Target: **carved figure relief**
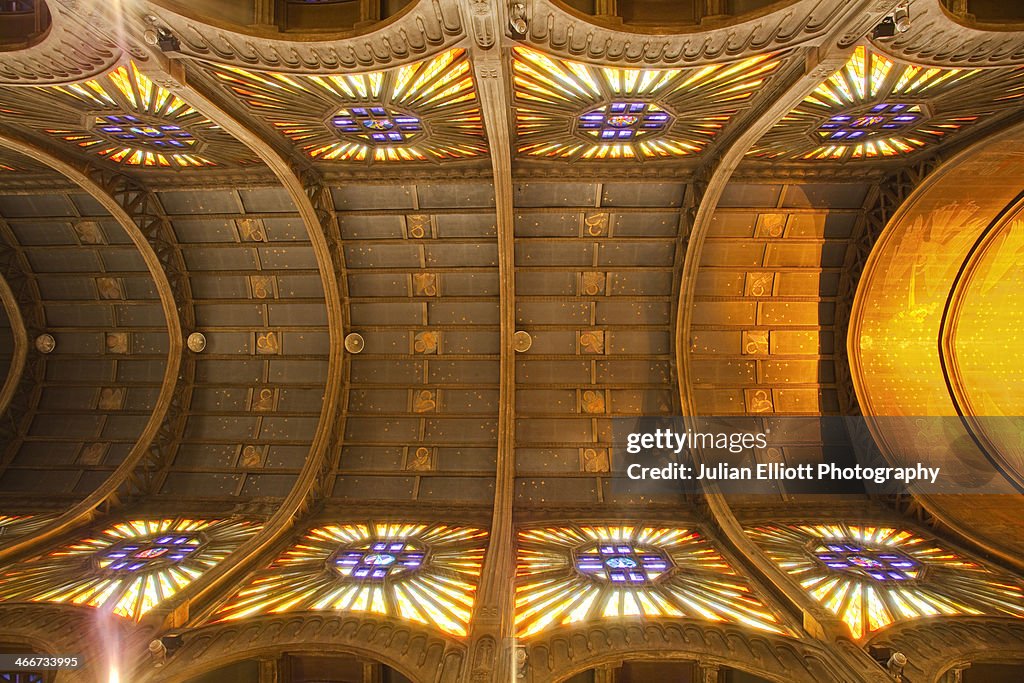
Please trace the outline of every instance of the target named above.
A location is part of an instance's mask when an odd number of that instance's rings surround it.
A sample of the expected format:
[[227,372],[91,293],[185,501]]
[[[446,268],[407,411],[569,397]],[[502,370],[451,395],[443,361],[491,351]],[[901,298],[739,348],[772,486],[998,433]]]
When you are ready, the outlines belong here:
[[108,353],[117,354],[125,354],[129,353],[129,348],[130,342],[129,333],[117,332],[119,333],[107,333],[105,337],[105,346]]
[[433,468],[433,453],[432,449],[424,447],[418,447],[412,454],[407,465],[406,469],[410,471],[431,471]]

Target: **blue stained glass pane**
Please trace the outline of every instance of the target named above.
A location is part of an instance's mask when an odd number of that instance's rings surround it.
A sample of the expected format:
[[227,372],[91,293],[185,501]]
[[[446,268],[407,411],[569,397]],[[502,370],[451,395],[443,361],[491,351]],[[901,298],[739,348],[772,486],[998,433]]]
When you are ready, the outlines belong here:
[[611,112],[620,113],[625,111],[627,106],[625,103],[616,102],[611,104],[609,108]]
[[628,138],[632,137],[634,131],[630,130],[622,130],[624,131],[619,131],[618,137],[621,138]]
[[871,111],[876,112],[880,112],[885,110],[889,105],[885,103],[874,106]]
[[379,107],[373,107],[369,109],[374,115],[381,116],[385,116],[386,112],[383,108]]
[[902,110],[906,109],[908,105],[902,104],[895,104],[891,106],[891,111],[896,112],[902,111]]
[[616,132],[612,130],[605,130],[601,132],[601,139],[610,139],[616,137]]
[[363,116],[367,115],[367,110],[364,108],[352,108],[352,113],[356,115]]
[[646,106],[644,103],[634,103],[629,106],[630,113],[642,112]]

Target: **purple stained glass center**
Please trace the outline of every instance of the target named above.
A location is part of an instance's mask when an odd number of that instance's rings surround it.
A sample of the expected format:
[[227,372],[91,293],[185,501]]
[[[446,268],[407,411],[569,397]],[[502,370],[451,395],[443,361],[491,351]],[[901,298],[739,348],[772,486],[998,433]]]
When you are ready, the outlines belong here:
[[627,141],[665,130],[670,120],[669,114],[656,105],[644,102],[613,102],[602,107],[581,114],[577,121],[577,129],[589,137],[593,137],[606,142]]
[[360,107],[350,107],[339,111],[331,120],[332,125],[343,135],[357,138],[363,143],[381,145],[405,143],[420,134],[423,130],[422,122],[417,116],[393,112],[382,106],[362,106]]
[[112,142],[126,146],[145,147],[166,152],[182,152],[191,149],[197,141],[193,134],[178,125],[170,123],[149,123],[136,116],[128,114],[97,116],[93,130]]
[[649,583],[670,569],[669,560],[659,551],[639,548],[631,544],[601,544],[576,554],[576,567],[583,574],[614,583],[633,584]]
[[919,105],[900,103],[881,103],[870,107],[870,109],[832,115],[817,127],[817,133],[820,139],[830,142],[857,142],[878,137],[883,137],[915,125],[923,120],[923,113]]
[[124,572],[134,572],[152,569],[156,567],[177,564],[193,555],[202,544],[201,538],[188,534],[168,534],[168,535],[123,541],[102,552],[100,561],[101,567],[109,571]]
[[425,559],[425,553],[423,549],[403,541],[378,541],[363,547],[343,549],[337,552],[331,563],[338,572],[348,578],[363,580],[382,580],[394,575],[417,570],[421,567]]
[[817,548],[814,554],[817,559],[831,569],[842,572],[885,582],[910,580],[916,577],[920,569],[920,564],[902,552],[889,548],[869,547],[856,542],[834,542]]

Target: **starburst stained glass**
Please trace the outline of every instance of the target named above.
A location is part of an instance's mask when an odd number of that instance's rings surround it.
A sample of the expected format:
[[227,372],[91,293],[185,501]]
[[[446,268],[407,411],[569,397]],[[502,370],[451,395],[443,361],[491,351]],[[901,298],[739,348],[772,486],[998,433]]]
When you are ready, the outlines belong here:
[[467,52],[462,49],[453,49],[432,58],[386,71],[358,74],[311,76],[256,72],[232,67],[211,67],[215,76],[237,97],[256,114],[265,117],[274,127],[311,157],[320,161],[380,162],[419,161],[437,162],[481,157],[487,154],[483,123]]
[[1024,587],[1019,582],[945,548],[939,543],[911,531],[880,525],[805,524],[801,525],[772,525],[749,528],[747,532],[765,551],[769,558],[794,578],[809,595],[846,623],[853,637],[858,639],[898,622],[932,616],[981,615],[1024,617]]
[[[85,126],[69,126],[67,116],[62,124],[46,127],[46,132],[91,153],[117,163],[133,166],[168,168],[198,168],[218,165],[204,153],[207,138],[226,141],[229,137],[217,126],[177,96],[155,83],[132,62],[115,68],[103,77],[79,83],[49,87],[50,91],[64,96],[63,103],[86,109]],[[237,142],[231,141],[228,145],[237,147]]]
[[657,526],[598,526],[551,527],[521,530],[518,535],[515,629],[519,637],[528,638],[548,629],[607,619],[632,618],[684,618],[741,624],[768,633],[786,633],[777,616],[713,546],[698,532],[681,528]]
[[339,131],[372,145],[403,143],[412,139],[423,130],[419,118],[414,116],[394,113],[382,107],[350,107],[339,111],[332,119],[332,123]]
[[514,97],[518,153],[525,156],[558,159],[657,159],[699,154],[761,87],[781,63],[773,55],[762,55],[735,63],[687,69],[631,69],[596,66],[555,58],[523,46],[513,49]]
[[946,69],[899,63],[860,45],[844,67],[828,78],[780,121],[749,152],[750,156],[767,159],[818,160],[841,161],[902,156],[940,142],[960,130],[1004,110],[1024,97],[1024,68],[993,69]]
[[488,533],[477,528],[439,524],[400,523],[331,524],[313,529],[268,568],[258,573],[215,614],[215,621],[231,621],[255,615],[287,612],[332,610],[369,613],[427,625],[454,636],[467,636]]
[[245,520],[197,520],[180,518],[176,519],[136,520],[117,524],[95,535],[0,571],[0,599],[8,601],[53,602],[88,606],[111,611],[115,614],[137,620],[219,563],[259,530],[260,524]]

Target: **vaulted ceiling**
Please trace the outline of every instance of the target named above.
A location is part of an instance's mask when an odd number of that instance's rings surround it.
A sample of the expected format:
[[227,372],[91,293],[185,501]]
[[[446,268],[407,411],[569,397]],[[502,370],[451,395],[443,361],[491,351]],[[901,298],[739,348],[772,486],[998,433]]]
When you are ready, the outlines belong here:
[[[293,529],[331,520],[416,519],[490,529],[476,608],[510,614],[515,527],[561,520],[668,520],[709,529],[725,562],[783,587],[750,589],[779,631],[833,633],[835,618],[796,589],[764,551],[776,532],[742,530],[767,520],[821,515],[821,500],[782,485],[769,496],[625,494],[614,487],[613,423],[619,417],[695,415],[774,417],[857,414],[865,393],[852,376],[846,340],[861,272],[882,229],[907,197],[940,165],[1020,126],[1024,110],[1024,33],[985,6],[913,0],[910,31],[888,38],[870,34],[897,2],[826,0],[708,3],[422,0],[418,2],[258,2],[248,5],[138,0],[116,4],[18,1],[0,8],[8,49],[0,53],[0,262],[4,281],[0,342],[4,442],[0,451],[0,514],[36,516],[13,524],[0,558],[14,561],[117,515],[240,515],[254,524],[232,537],[238,555],[153,611],[151,626],[207,624],[248,571],[287,548]],[[828,514],[877,521],[924,509],[964,532],[980,521],[929,501],[890,503],[864,493],[830,499]],[[851,450],[850,436],[818,429],[744,455],[752,462],[818,463],[828,450]],[[464,624],[474,643],[514,629],[494,616]],[[992,536],[974,549],[1019,566]],[[859,655],[830,655],[848,671],[857,671]]]

